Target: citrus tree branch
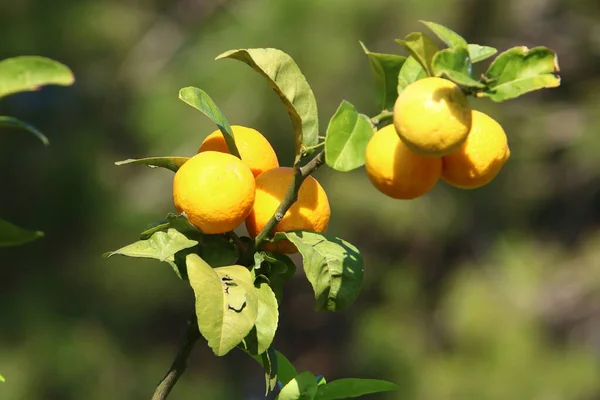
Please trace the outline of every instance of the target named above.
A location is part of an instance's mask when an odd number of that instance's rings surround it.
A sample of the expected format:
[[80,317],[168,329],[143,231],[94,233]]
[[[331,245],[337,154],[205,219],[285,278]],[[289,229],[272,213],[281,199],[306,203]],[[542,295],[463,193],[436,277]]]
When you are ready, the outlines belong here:
[[157,387],[151,400],[165,400],[178,380],[185,371],[187,364],[187,360],[192,350],[200,335],[195,314],[188,320],[188,325],[185,337],[173,362],[169,370]]
[[385,121],[392,118],[393,116],[393,112],[389,110],[384,110],[379,113],[379,114],[375,116],[370,119],[372,125],[376,127],[377,126],[384,121]]
[[254,244],[255,249],[258,249],[269,237],[277,225],[283,218],[285,214],[296,201],[301,186],[305,179],[324,163],[324,152],[320,151],[316,156],[303,166],[296,165],[294,168],[294,176],[293,181],[286,193],[275,213],[269,220],[260,233],[256,236]]

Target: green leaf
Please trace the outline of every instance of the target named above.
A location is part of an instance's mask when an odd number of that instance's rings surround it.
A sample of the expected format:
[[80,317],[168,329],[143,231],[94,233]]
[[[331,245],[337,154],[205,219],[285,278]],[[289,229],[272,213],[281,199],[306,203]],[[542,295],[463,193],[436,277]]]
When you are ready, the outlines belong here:
[[185,215],[178,215],[170,212],[165,219],[154,224],[140,235],[141,240],[147,239],[157,232],[162,231],[166,231],[172,228],[183,234],[190,239],[198,241],[198,252],[203,259],[213,267],[217,267],[231,265],[237,262],[239,255],[235,245],[222,235],[207,235],[191,224]]
[[444,49],[438,52],[434,57],[432,64],[433,69],[436,76],[443,77],[451,80],[460,85],[465,87],[482,89],[486,87],[484,84],[471,78],[471,67],[472,67],[467,49],[464,47],[456,47],[451,49]]
[[425,70],[428,76],[433,76],[431,64],[434,55],[439,49],[436,43],[429,37],[419,32],[414,32],[407,35],[404,40],[397,39],[396,42],[404,46],[408,53],[418,61]]
[[153,157],[138,159],[129,159],[121,161],[115,162],[115,165],[140,164],[146,165],[152,168],[156,168],[159,167],[168,169],[175,172],[190,158],[184,157],[179,157],[173,156],[171,157]]
[[291,362],[280,352],[276,351],[277,358],[278,372],[278,378],[282,385],[284,386],[297,376],[298,374],[295,368]]
[[350,103],[344,100],[340,105],[328,125],[325,142],[325,156],[326,164],[337,171],[346,172],[362,166],[365,162],[365,149],[374,132],[368,117],[358,113],[355,107]]
[[329,400],[354,398],[369,394],[398,390],[398,386],[396,384],[382,380],[370,379],[346,378],[333,381],[318,387],[317,393],[314,399],[317,400]]
[[20,56],[18,57],[8,58],[0,61],[0,98],[12,94],[27,91],[32,91],[39,90],[41,86],[48,85],[54,85],[67,86],[73,84],[74,80],[73,74],[68,67],[58,62],[45,57],[35,56]]
[[499,102],[518,97],[526,93],[540,89],[558,87],[560,83],[558,60],[555,51],[545,47],[537,47],[530,49],[522,46],[510,49],[500,54],[491,64],[485,76],[488,82],[488,91],[482,92],[481,95],[488,96],[494,101]]
[[219,235],[204,235],[200,240],[200,253],[203,260],[213,267],[219,267],[231,265],[237,262],[239,255],[236,246],[228,240]]
[[266,351],[260,354],[261,360],[260,362],[264,369],[265,373],[265,387],[266,385],[265,396],[266,396],[277,387],[277,372],[278,368],[276,351],[273,347],[269,347]]
[[273,291],[266,282],[261,282],[257,290],[258,298],[258,312],[256,322],[256,329],[258,346],[257,353],[260,354],[266,351],[271,346],[277,329],[279,313],[278,310],[278,303]]
[[286,384],[282,389],[276,400],[313,400],[317,392],[317,383],[314,375],[309,372],[303,372]]
[[482,61],[494,55],[497,51],[495,48],[487,46],[483,46],[476,44],[467,44],[467,41],[457,33],[446,27],[433,22],[424,21],[420,21],[431,29],[436,35],[439,38],[447,45],[451,48],[467,47],[471,63],[474,63]]
[[5,382],[5,378],[1,375],[0,376],[0,382]]
[[181,250],[192,247],[198,244],[197,241],[188,239],[185,235],[170,227],[166,232],[160,231],[153,234],[147,239],[141,240],[111,252],[105,253],[104,257],[110,257],[114,255],[121,255],[131,257],[156,259],[160,261],[166,261],[172,257],[176,253]]
[[43,232],[37,231],[32,231],[26,230],[15,225],[7,221],[0,219],[0,247],[9,247],[21,245],[35,240],[39,238],[44,236]]
[[291,119],[295,138],[296,161],[300,159],[304,148],[317,145],[319,132],[317,105],[314,94],[308,83],[295,62],[289,55],[277,49],[267,48],[259,49],[246,49],[232,50],[221,54],[216,59],[232,58],[244,62],[266,78],[269,84],[282,101]]
[[188,239],[185,235],[170,227],[167,231],[159,231],[154,233],[147,239],[141,240],[124,247],[115,251],[106,253],[103,256],[107,258],[114,255],[121,255],[131,257],[155,259],[169,263],[179,278],[183,280],[182,271],[182,260],[177,258],[179,252],[196,246],[198,241]]
[[7,116],[0,116],[0,127],[13,128],[22,130],[27,131],[35,135],[45,146],[49,146],[49,141],[46,136],[33,126],[16,118]]
[[316,302],[316,309],[320,311],[335,311],[344,309],[351,305],[357,297],[362,286],[363,276],[363,267],[362,256],[355,246],[337,237],[329,237],[320,233],[301,231],[275,233],[274,240],[289,239],[298,249],[302,256],[305,273],[314,290]]
[[398,75],[401,68],[407,58],[399,55],[370,52],[362,42],[359,42],[365,54],[368,56],[373,74],[381,109],[388,109],[392,108],[397,97]]
[[497,53],[497,49],[487,46],[483,46],[476,44],[468,44],[468,49],[471,60],[472,63],[476,63],[487,59]]
[[403,65],[399,73],[398,80],[398,84],[397,91],[399,95],[407,86],[416,81],[427,77],[427,73],[419,62],[415,58],[411,56],[407,60]]
[[258,299],[257,292],[253,284],[253,278],[251,272],[243,266],[235,265],[217,268],[212,268],[196,254],[189,254],[186,259],[188,276],[196,298],[196,313],[200,332],[207,341],[209,346],[218,357],[226,354],[242,342],[256,323],[258,308]]
[[223,135],[230,153],[236,157],[241,158],[234,139],[234,134],[230,125],[227,119],[220,109],[208,94],[199,88],[193,87],[187,87],[181,89],[179,92],[179,98],[187,104],[200,111],[213,121],[217,126]]
[[269,285],[275,294],[277,301],[281,302],[283,295],[283,285],[293,277],[296,271],[296,265],[287,255],[283,254],[264,251],[259,251],[254,254],[254,269],[257,276],[262,275],[267,277],[269,281]]
[[435,35],[446,44],[449,48],[462,47],[467,47],[467,41],[461,36],[457,33],[450,29],[442,25],[432,22],[428,21],[420,20],[421,23],[425,24],[428,28],[432,30]]

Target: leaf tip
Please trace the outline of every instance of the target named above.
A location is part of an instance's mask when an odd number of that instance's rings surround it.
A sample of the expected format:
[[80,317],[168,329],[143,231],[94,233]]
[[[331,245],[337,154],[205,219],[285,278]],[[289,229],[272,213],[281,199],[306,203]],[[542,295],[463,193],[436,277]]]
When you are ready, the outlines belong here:
[[236,52],[241,51],[238,49],[234,49],[223,52],[215,57],[215,60],[219,60],[230,57],[230,56]]
[[369,53],[369,51],[363,42],[359,40],[359,43],[364,53],[367,54]]

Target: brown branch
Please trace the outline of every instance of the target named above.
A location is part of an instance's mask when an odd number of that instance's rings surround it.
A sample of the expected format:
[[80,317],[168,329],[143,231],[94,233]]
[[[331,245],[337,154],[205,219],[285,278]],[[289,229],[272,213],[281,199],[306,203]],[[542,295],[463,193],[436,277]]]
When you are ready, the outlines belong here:
[[194,314],[188,321],[188,325],[186,335],[176,356],[169,370],[157,387],[151,400],[165,400],[178,380],[185,371],[187,364],[187,360],[195,344],[200,336],[198,328],[196,316]]

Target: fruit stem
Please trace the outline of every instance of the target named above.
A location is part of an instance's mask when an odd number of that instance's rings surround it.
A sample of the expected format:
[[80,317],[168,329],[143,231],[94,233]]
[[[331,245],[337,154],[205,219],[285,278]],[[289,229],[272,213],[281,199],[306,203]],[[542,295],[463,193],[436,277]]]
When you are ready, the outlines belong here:
[[389,110],[385,109],[382,111],[377,115],[371,118],[370,121],[373,126],[373,127],[377,127],[383,121],[391,119],[393,116],[393,112]]
[[178,380],[185,371],[187,364],[187,360],[192,350],[200,335],[195,314],[193,314],[188,321],[188,325],[185,337],[170,368],[157,387],[151,400],[165,400]]
[[294,168],[294,176],[292,184],[290,186],[276,211],[259,234],[255,238],[254,246],[255,250],[259,249],[272,233],[276,226],[283,218],[285,214],[294,203],[296,202],[299,190],[304,180],[324,163],[324,152],[320,151],[316,156],[303,166],[295,165]]

